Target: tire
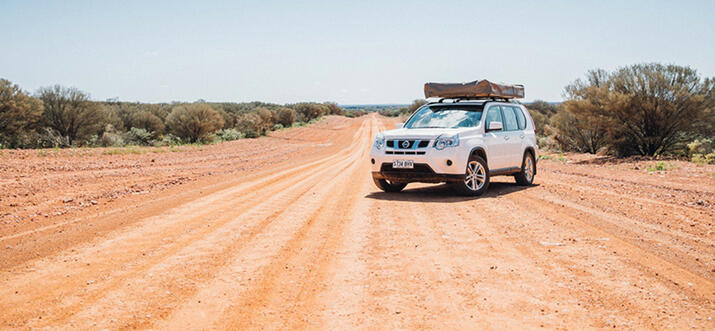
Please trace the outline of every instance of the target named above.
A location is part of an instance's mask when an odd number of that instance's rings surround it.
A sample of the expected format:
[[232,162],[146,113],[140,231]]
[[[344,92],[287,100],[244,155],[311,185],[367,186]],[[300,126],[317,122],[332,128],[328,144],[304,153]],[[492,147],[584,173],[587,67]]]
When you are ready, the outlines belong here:
[[399,192],[405,188],[407,184],[408,183],[391,183],[384,179],[379,179],[373,178],[375,185],[380,189],[385,192]]
[[[490,181],[489,170],[486,161],[479,156],[474,155],[469,158],[465,172],[465,179],[459,182],[455,182],[451,184],[452,187],[458,194],[466,196],[478,196],[483,194],[488,188]],[[481,177],[482,181],[478,181]],[[477,176],[472,175],[477,173]]]
[[527,186],[532,185],[536,172],[536,163],[533,156],[530,152],[525,152],[523,158],[520,172],[514,175],[514,177],[518,185]]

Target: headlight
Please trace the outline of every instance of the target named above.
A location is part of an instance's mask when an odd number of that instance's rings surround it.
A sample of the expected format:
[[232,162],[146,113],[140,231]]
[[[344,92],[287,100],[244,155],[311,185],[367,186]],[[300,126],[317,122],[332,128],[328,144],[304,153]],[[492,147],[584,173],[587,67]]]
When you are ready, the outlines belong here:
[[459,139],[457,134],[456,134],[452,136],[441,135],[437,137],[433,146],[438,150],[442,150],[449,147],[455,147],[459,145]]
[[385,137],[380,133],[378,133],[375,138],[374,143],[375,148],[379,150],[385,145]]

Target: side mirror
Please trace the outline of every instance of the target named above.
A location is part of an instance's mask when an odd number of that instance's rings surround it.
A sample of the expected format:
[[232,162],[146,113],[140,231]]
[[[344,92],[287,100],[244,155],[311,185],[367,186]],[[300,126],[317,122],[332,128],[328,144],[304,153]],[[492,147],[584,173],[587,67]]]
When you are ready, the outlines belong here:
[[396,130],[397,129],[403,128],[404,123],[396,123],[395,126]]
[[494,131],[499,131],[503,129],[503,125],[502,122],[494,121],[492,121],[488,123],[487,130],[486,130],[487,132]]

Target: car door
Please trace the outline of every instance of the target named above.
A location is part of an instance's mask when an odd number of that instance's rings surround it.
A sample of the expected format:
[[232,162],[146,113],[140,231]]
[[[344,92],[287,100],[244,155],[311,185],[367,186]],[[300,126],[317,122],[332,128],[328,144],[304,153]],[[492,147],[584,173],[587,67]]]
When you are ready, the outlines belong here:
[[484,139],[486,147],[487,161],[489,169],[494,170],[501,169],[507,167],[505,158],[507,154],[506,153],[508,140],[510,139],[507,132],[503,130],[495,131],[487,131],[490,122],[501,122],[504,126],[502,111],[500,105],[493,105],[488,108],[486,113],[484,125],[485,130]]
[[[527,123],[527,119],[521,107],[516,106],[512,106],[512,108],[515,113],[517,117],[518,127],[519,128],[518,132],[518,136],[521,146],[519,150],[522,154],[531,144],[530,141],[534,138],[532,133],[532,137],[528,136],[526,131]],[[522,159],[518,160],[520,166],[523,159],[523,154]]]
[[505,140],[506,140],[505,145],[504,168],[520,167],[521,165],[523,153],[522,149],[523,141],[523,133],[519,129],[519,122],[513,106],[505,106],[501,106],[503,116]]

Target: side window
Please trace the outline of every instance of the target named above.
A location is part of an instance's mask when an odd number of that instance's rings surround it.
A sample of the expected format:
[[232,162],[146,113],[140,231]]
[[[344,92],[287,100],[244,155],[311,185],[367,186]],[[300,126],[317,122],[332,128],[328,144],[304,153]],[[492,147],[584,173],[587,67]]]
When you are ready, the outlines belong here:
[[499,106],[493,106],[489,108],[486,118],[485,123],[485,127],[488,127],[489,123],[492,122],[501,122],[503,123],[502,117],[502,113]]
[[517,107],[511,107],[515,113],[517,118],[518,125],[518,129],[520,130],[524,130],[526,126],[526,121],[525,117],[521,108]]
[[518,130],[518,126],[517,119],[516,115],[513,110],[509,107],[503,106],[505,107],[502,107],[504,115],[504,129],[507,131],[513,131]]

